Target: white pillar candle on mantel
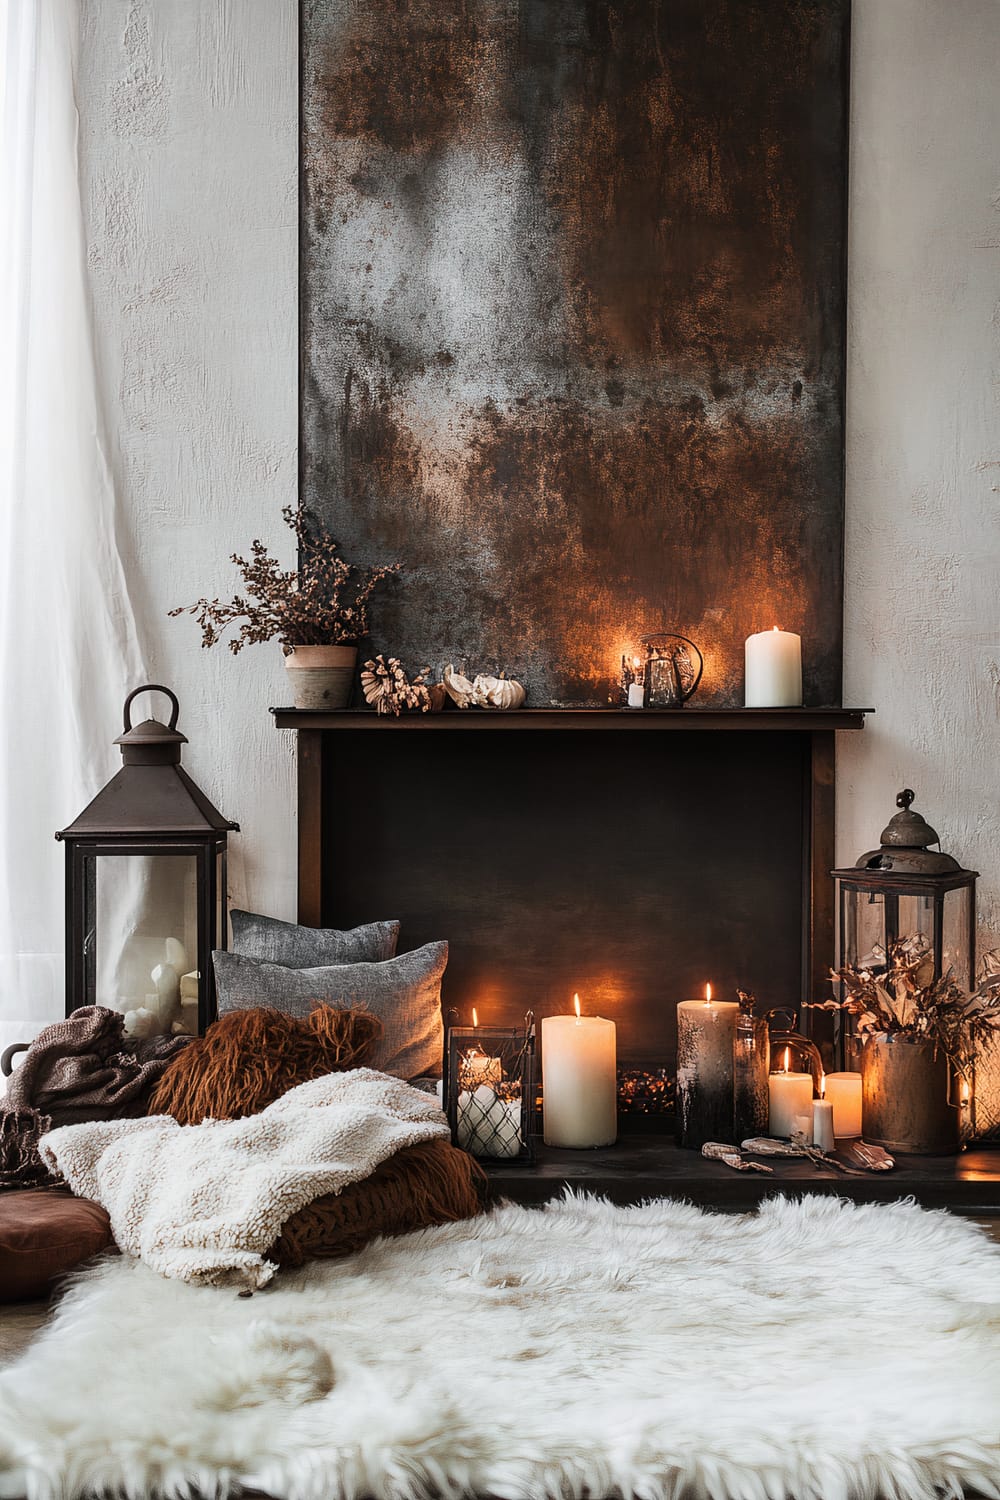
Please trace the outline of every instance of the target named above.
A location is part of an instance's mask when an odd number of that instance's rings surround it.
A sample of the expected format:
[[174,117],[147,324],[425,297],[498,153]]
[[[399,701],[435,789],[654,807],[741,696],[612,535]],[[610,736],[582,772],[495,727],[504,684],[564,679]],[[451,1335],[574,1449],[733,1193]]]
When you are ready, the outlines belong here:
[[833,1107],[833,1130],[836,1138],[860,1137],[862,1133],[862,1075],[858,1072],[838,1072],[826,1074],[824,1081],[824,1096]]
[[768,1134],[773,1137],[790,1138],[795,1130],[796,1117],[807,1117],[811,1124],[813,1101],[813,1074],[788,1071],[789,1051],[786,1047],[784,1058],[784,1069],[769,1074],[769,1119]]
[[735,1002],[713,1000],[711,984],[706,986],[706,1001],[688,1001],[677,1003],[677,1022],[676,1138],[679,1146],[697,1150],[708,1141],[727,1142],[731,1140],[734,1120],[734,1056],[739,1005]]
[[751,708],[802,706],[801,640],[798,635],[775,628],[752,635],[745,640],[745,707]]
[[542,1017],[543,1137],[546,1145],[568,1148],[592,1148],[614,1144],[617,1137],[616,1027],[612,1021],[581,1015],[579,995],[574,995],[576,1014]]

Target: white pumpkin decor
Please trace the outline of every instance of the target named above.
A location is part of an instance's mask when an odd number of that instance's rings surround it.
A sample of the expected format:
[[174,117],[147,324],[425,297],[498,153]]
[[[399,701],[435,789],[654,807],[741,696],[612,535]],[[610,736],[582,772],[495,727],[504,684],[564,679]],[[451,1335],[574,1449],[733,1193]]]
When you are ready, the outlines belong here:
[[519,683],[506,677],[502,674],[498,677],[484,674],[477,675],[473,681],[456,671],[450,663],[443,671],[443,681],[446,691],[459,708],[494,708],[504,710],[516,710],[524,704],[527,690]]

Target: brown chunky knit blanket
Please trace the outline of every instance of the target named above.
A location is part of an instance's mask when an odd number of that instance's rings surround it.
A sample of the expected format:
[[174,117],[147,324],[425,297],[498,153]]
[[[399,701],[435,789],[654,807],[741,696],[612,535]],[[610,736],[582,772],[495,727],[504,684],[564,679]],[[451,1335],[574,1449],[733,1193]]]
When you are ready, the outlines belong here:
[[140,1039],[125,1035],[123,1015],[102,1006],[80,1007],[69,1018],[43,1028],[7,1081],[6,1099],[0,1100],[0,1187],[26,1187],[51,1178],[38,1153],[37,1140],[46,1130],[86,1121],[142,1117],[146,1114],[149,1097],[172,1058],[189,1042],[191,1038],[162,1036]]

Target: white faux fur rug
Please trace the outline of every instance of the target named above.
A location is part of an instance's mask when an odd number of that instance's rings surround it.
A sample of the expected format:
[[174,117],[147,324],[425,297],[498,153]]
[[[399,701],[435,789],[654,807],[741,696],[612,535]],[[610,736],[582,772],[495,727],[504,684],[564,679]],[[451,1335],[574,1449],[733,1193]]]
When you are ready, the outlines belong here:
[[1000,1253],[974,1225],[908,1205],[856,1207],[835,1198],[770,1199],[755,1216],[711,1215],[668,1200],[628,1209],[574,1197],[541,1211],[506,1207],[485,1219],[379,1243],[351,1259],[284,1273],[253,1299],[165,1280],[134,1260],[108,1261],[68,1296],[49,1332],[0,1378],[0,1493],[72,1497],[91,1491],[140,1497],[153,1493],[218,1495],[238,1483],[290,1500],[476,1494],[510,1497],[694,1496],[811,1500],[932,1495],[938,1487],[997,1495],[1000,1476]]

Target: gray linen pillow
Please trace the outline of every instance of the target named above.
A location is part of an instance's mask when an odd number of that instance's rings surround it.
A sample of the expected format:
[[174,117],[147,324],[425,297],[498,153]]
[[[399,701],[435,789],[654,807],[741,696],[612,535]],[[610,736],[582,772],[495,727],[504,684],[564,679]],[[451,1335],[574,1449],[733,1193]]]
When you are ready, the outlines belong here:
[[343,964],[323,967],[293,968],[259,961],[222,950],[213,953],[219,1013],[267,1006],[297,1017],[306,1016],[317,1000],[341,1009],[364,1010],[374,1015],[383,1023],[383,1035],[370,1054],[368,1065],[407,1080],[425,1074],[441,1074],[443,1041],[440,987],[448,956],[448,943],[442,940],[380,963]]
[[232,910],[231,915],[234,953],[261,961],[297,968],[385,961],[395,956],[400,926],[398,921],[373,922],[345,931],[304,926],[241,910]]

